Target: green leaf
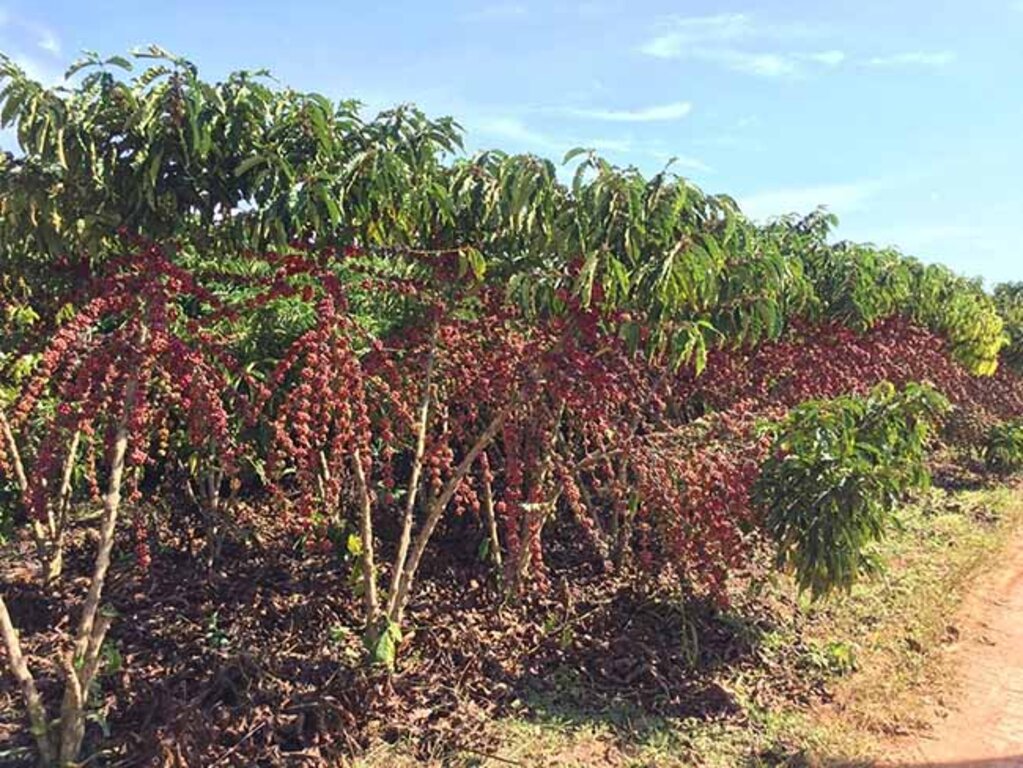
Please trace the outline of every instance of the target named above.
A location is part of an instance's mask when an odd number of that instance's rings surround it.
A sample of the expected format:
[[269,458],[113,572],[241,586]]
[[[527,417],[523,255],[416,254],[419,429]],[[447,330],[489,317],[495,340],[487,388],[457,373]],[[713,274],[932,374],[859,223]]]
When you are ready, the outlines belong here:
[[467,247],[459,250],[459,257],[472,273],[476,281],[481,281],[485,275],[486,271],[486,262],[483,255],[478,249],[471,247]]
[[395,665],[398,647],[402,640],[402,634],[398,625],[391,621],[386,621],[383,627],[379,629],[375,637],[369,635],[367,647],[370,654],[370,661],[372,665],[384,667],[389,670],[393,670]]
[[82,70],[91,66],[97,66],[99,62],[97,55],[93,53],[78,59],[69,66],[64,75],[65,80],[69,79]]
[[567,164],[580,155],[587,154],[590,150],[583,147],[576,147],[569,150],[563,157],[562,164]]
[[127,71],[131,71],[133,69],[133,65],[130,60],[122,56],[117,55],[107,58],[104,62],[104,64],[115,66]]
[[234,171],[234,175],[236,178],[243,175],[254,168],[267,163],[267,158],[260,155],[255,155],[243,159],[236,167]]

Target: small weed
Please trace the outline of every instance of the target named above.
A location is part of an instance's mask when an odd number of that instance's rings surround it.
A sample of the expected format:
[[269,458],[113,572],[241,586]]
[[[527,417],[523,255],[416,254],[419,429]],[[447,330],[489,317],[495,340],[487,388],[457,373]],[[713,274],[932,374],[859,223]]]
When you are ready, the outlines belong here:
[[332,624],[328,630],[328,641],[330,645],[342,658],[348,666],[355,666],[361,663],[364,652],[360,639],[352,628],[341,624]]
[[217,650],[227,650],[230,646],[230,639],[227,633],[220,625],[219,611],[214,611],[207,621],[204,637],[206,643],[209,648]]
[[851,643],[839,640],[831,640],[827,641],[813,640],[800,660],[802,665],[831,676],[843,676],[853,672],[857,668],[855,647]]

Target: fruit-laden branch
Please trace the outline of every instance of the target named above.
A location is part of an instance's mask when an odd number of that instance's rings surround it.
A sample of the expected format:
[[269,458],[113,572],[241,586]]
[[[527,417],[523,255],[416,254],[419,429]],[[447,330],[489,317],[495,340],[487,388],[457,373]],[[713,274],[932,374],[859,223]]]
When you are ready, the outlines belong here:
[[[118,418],[111,455],[108,491],[104,499],[104,514],[100,527],[100,539],[92,576],[76,634],[73,654],[63,659],[66,682],[61,712],[60,764],[70,764],[76,760],[84,737],[84,702],[98,667],[101,648],[110,624],[110,618],[99,614],[100,603],[113,548],[120,505],[125,462],[129,439],[129,426],[138,396],[139,381],[137,372],[126,384],[122,413]],[[144,325],[140,335],[140,348],[145,348],[149,336]]]

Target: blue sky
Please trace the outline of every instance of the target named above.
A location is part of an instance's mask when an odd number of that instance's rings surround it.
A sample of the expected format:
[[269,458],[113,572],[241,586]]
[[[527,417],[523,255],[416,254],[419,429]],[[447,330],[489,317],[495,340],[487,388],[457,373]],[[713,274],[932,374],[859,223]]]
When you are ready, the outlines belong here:
[[728,192],[755,218],[826,204],[842,218],[839,236],[888,244],[994,282],[1023,276],[1023,0],[807,2],[619,2],[615,0],[496,0],[492,2],[227,2],[135,2],[95,0],[0,0],[0,47],[44,80],[53,78],[85,47],[112,54],[153,41],[196,62],[207,77],[219,77],[231,69],[268,67],[283,82],[300,89],[362,99],[373,110],[411,100],[434,115],[452,114],[466,127],[468,146],[533,151],[559,159],[573,145],[595,147],[615,162],[653,172],[675,155],[676,169],[711,192]]

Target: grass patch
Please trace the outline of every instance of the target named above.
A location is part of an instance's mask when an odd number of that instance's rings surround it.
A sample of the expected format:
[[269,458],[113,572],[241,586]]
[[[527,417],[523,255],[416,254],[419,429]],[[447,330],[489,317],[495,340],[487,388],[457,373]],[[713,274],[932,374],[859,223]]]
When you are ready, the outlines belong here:
[[920,729],[931,720],[939,699],[948,694],[958,682],[944,650],[959,636],[954,617],[967,589],[979,574],[999,563],[998,554],[1023,519],[1023,501],[1008,488],[965,492],[948,497],[937,492],[902,512],[903,529],[888,540],[883,550],[890,568],[877,579],[859,586],[849,595],[808,612],[816,634],[852,641],[857,648],[858,672],[834,685],[834,705],[820,713],[815,727],[832,754],[847,760],[885,757],[877,752],[879,740]]

